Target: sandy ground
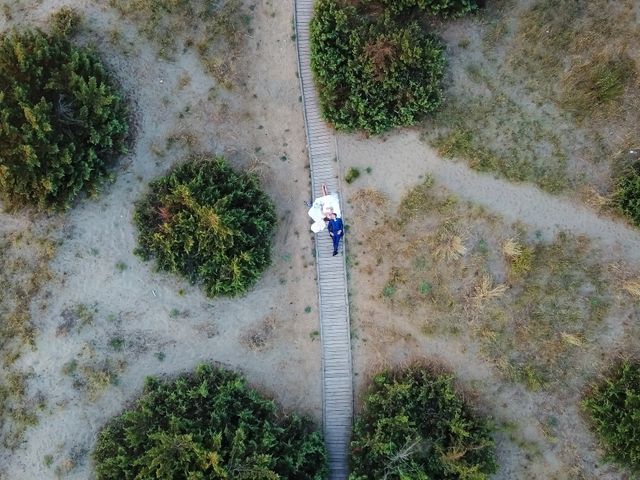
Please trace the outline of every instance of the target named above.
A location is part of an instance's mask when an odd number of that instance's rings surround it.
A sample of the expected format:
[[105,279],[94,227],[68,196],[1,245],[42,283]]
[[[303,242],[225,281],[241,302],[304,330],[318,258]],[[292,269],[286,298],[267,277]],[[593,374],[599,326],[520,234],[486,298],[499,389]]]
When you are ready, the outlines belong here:
[[[497,435],[497,452],[500,469],[495,478],[503,479],[520,478],[540,479],[589,478],[616,479],[622,474],[614,468],[600,462],[598,448],[579,412],[578,403],[583,384],[573,386],[566,391],[529,391],[521,385],[505,382],[492,364],[483,358],[476,343],[445,335],[426,336],[418,326],[426,320],[390,307],[380,297],[380,278],[388,279],[388,271],[362,266],[368,261],[361,256],[360,238],[351,237],[349,250],[361,266],[350,270],[350,293],[354,343],[353,350],[356,393],[361,399],[369,376],[375,371],[389,366],[404,365],[418,358],[427,358],[443,363],[456,374],[465,390],[474,392],[473,403],[503,426]],[[484,207],[487,213],[499,215],[498,229],[519,222],[532,233],[538,232],[542,239],[549,241],[560,231],[567,230],[590,238],[603,263],[622,262],[626,267],[637,270],[640,263],[640,232],[619,221],[601,217],[572,198],[550,195],[531,185],[513,183],[471,170],[463,163],[444,160],[420,140],[417,131],[406,130],[392,133],[380,139],[366,139],[356,136],[340,135],[338,144],[343,178],[349,167],[359,168],[362,176],[351,185],[345,185],[344,198],[349,199],[358,189],[370,187],[384,193],[395,206],[409,189],[418,184],[429,174],[438,186],[444,187],[459,198]],[[626,318],[615,311],[609,321],[609,333],[598,341],[615,343],[609,337],[621,334],[617,325]],[[550,437],[546,422],[552,415],[559,424]],[[594,373],[603,366],[598,361],[584,368]],[[353,205],[346,204],[346,218],[354,216]]]
[[365,139],[343,135],[339,137],[339,153],[344,174],[350,167],[354,166],[363,170],[367,167],[372,167],[372,174],[364,176],[365,181],[387,194],[391,199],[399,200],[409,187],[419,182],[419,176],[431,173],[439,185],[443,185],[461,198],[480,204],[501,215],[508,221],[522,221],[534,230],[540,231],[548,241],[559,231],[566,230],[578,235],[583,234],[593,239],[614,257],[640,264],[640,232],[622,221],[601,217],[572,197],[547,194],[534,186],[524,183],[516,184],[497,178],[490,174],[481,174],[470,169],[461,162],[454,162],[441,159],[434,150],[420,140],[417,131],[408,130],[394,133],[379,139]]
[[[38,425],[27,432],[23,444],[14,452],[2,451],[0,461],[5,479],[55,479],[56,466],[66,479],[92,478],[89,454],[99,428],[138,396],[147,375],[169,375],[193,369],[198,363],[213,361],[245,374],[250,383],[273,396],[284,406],[320,418],[321,395],[319,342],[311,340],[310,333],[318,329],[314,263],[306,213],[301,202],[310,192],[296,67],[295,46],[291,36],[292,3],[257,2],[242,68],[247,80],[230,92],[219,90],[219,99],[207,101],[214,83],[202,70],[198,58],[189,51],[170,62],[158,60],[155,50],[134,29],[100,2],[78,1],[46,1],[14,14],[14,22],[41,24],[51,11],[65,3],[77,7],[86,18],[81,40],[97,45],[131,100],[137,122],[134,147],[115,170],[116,182],[106,186],[97,200],[84,201],[64,215],[54,219],[30,218],[28,214],[1,215],[2,232],[41,222],[60,222],[62,243],[52,266],[57,279],[41,293],[47,307],[33,314],[39,332],[36,351],[24,353],[17,366],[30,374],[29,394],[45,396],[46,404]],[[161,174],[184,155],[180,148],[165,149],[167,135],[193,133],[196,150],[226,154],[236,167],[257,163],[265,188],[276,203],[280,222],[273,251],[273,265],[246,296],[236,299],[209,300],[198,289],[173,276],[158,273],[133,255],[137,236],[132,224],[133,204],[143,193],[148,181]],[[119,372],[115,384],[93,394],[81,386],[83,367],[108,365]],[[83,327],[71,312],[79,305],[86,305],[92,317]],[[115,28],[121,30],[123,49],[111,46],[105,32]],[[78,361],[77,374],[66,375],[60,370],[73,358]],[[53,465],[47,468],[42,461],[46,455],[53,455]],[[114,337],[125,340],[117,349],[109,344]],[[187,86],[178,86],[180,76],[190,76]]]

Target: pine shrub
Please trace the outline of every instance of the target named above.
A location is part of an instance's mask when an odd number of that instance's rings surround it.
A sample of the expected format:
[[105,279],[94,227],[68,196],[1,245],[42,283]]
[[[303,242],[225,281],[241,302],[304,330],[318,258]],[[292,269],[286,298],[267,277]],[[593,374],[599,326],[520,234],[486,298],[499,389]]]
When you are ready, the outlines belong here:
[[406,0],[398,3],[394,0],[347,2],[339,0],[318,0],[311,24],[311,65],[318,88],[321,107],[325,118],[339,130],[363,130],[369,133],[378,134],[397,126],[407,126],[415,123],[426,114],[438,108],[442,101],[442,82],[445,66],[444,47],[438,39],[429,33],[423,17],[432,15],[453,16],[472,9],[472,2],[464,1]]
[[414,9],[427,14],[436,16],[442,16],[443,18],[458,17],[474,11],[478,8],[478,2],[475,0],[381,0],[382,3],[396,13],[405,13]]
[[606,458],[627,467],[636,473],[640,473],[640,364],[626,361],[620,364],[603,383],[594,388],[583,401],[583,405],[589,417],[592,428],[606,452]]
[[487,422],[474,416],[454,387],[451,375],[417,365],[403,371],[388,371],[375,376],[370,390],[366,396],[362,414],[356,421],[351,448],[351,480],[385,479],[487,479],[497,468],[494,453],[494,445]]
[[326,454],[322,438],[308,419],[279,412],[273,401],[264,398],[248,386],[243,378],[233,373],[202,364],[193,375],[185,375],[172,382],[163,382],[154,378],[148,378],[143,393],[134,406],[114,419],[100,433],[93,453],[98,480],[156,479],[189,480],[212,478],[277,480],[281,479],[320,480],[326,477]]
[[0,192],[10,205],[34,205],[41,208],[67,208],[81,191],[93,191],[108,174],[107,165],[118,155],[126,151],[125,140],[128,129],[126,108],[104,67],[94,53],[84,48],[76,48],[61,34],[48,35],[38,30],[21,32],[10,32],[0,36],[0,175]]
[[628,167],[626,171],[618,180],[614,195],[614,202],[618,209],[632,221],[635,225],[640,227],[640,162],[636,162],[635,164]]
[[202,284],[208,296],[241,294],[254,284],[270,263],[271,243],[276,221],[275,208],[268,196],[261,189],[256,175],[235,172],[222,157],[191,158],[175,168],[165,176],[151,182],[149,195],[138,203],[134,219],[139,229],[139,247],[136,252],[146,260],[155,257],[159,269],[184,275],[193,283]]

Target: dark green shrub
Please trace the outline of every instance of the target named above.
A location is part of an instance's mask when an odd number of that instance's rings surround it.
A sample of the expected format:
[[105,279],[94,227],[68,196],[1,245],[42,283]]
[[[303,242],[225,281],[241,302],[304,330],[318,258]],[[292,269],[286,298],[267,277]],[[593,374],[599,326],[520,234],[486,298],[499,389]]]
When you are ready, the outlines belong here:
[[350,167],[345,176],[345,181],[349,184],[350,184],[358,178],[360,177],[360,171],[358,168],[352,167]]
[[635,472],[640,472],[640,363],[622,362],[610,375],[605,381],[591,391],[583,402],[583,406],[588,414],[592,428],[606,452],[606,458],[629,468]]
[[311,24],[311,65],[317,83],[323,116],[339,130],[363,130],[376,135],[397,126],[407,126],[415,123],[426,114],[438,108],[442,100],[442,81],[445,65],[444,48],[440,41],[428,33],[425,18],[431,15],[454,16],[472,10],[475,2],[461,0],[451,1],[407,0],[400,2],[389,0],[364,0],[360,2],[344,2],[340,0],[318,0]]
[[404,371],[394,372],[387,371],[374,377],[373,384],[365,399],[362,415],[356,421],[351,448],[351,480],[382,479],[487,479],[497,468],[494,456],[494,442],[490,436],[490,428],[486,422],[474,416],[454,388],[452,376],[419,366],[414,366]]
[[614,195],[614,203],[621,212],[632,220],[635,225],[640,226],[640,162],[636,162],[635,165],[630,166],[622,176],[618,180]]
[[62,35],[49,36],[39,31],[29,31],[21,33],[13,32],[0,36],[0,174],[0,191],[10,204],[29,204],[41,207],[67,208],[80,191],[93,191],[107,175],[107,165],[114,157],[126,151],[127,113],[122,100],[96,55],[86,49],[73,47]]
[[148,196],[137,205],[135,221],[139,229],[139,247],[137,251],[146,261],[155,256],[159,269],[182,274],[192,282],[202,284],[208,296],[241,294],[253,285],[270,262],[271,241],[276,222],[275,209],[268,196],[261,191],[257,177],[253,175],[236,173],[221,157],[213,158],[194,158],[175,168],[165,176],[152,182]]
[[320,480],[326,477],[326,454],[322,438],[308,419],[278,412],[273,401],[262,398],[257,392],[246,385],[244,379],[233,373],[202,364],[193,375],[183,376],[168,384],[152,377],[147,379],[144,392],[131,410],[126,411],[112,421],[100,432],[93,455],[95,461],[97,478],[101,480],[155,479],[190,480],[210,478],[247,479],[307,479]]
[[478,2],[475,0],[380,0],[383,4],[396,13],[404,13],[413,9],[435,16],[441,16],[445,18],[456,17],[475,11],[478,7]]

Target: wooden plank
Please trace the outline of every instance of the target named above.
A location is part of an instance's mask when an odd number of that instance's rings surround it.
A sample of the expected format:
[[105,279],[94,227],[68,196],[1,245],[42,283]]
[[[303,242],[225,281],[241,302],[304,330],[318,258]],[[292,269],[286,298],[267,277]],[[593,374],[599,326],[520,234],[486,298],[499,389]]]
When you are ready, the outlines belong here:
[[343,307],[332,308],[330,307],[321,307],[321,314],[329,320],[331,320],[333,324],[340,321],[344,327],[339,330],[343,330],[346,326],[346,309]]
[[341,326],[335,325],[328,325],[326,321],[325,321],[323,326],[328,328],[323,329],[323,333],[327,335],[326,340],[328,342],[336,343],[337,339],[336,336],[341,335],[340,341],[347,346],[349,343],[345,337],[348,332],[346,321],[343,321]]
[[[325,332],[327,335],[325,344],[329,344],[333,345],[338,344],[348,346],[349,343],[344,337],[347,333],[346,329],[340,328],[342,329],[337,329],[333,331],[327,331]],[[340,339],[336,338],[340,334]]]
[[[341,272],[338,272],[334,269],[330,269],[328,273],[321,272],[320,286],[321,296],[326,296],[326,300],[330,300],[335,294],[344,294],[344,290],[346,283]],[[331,246],[327,245],[326,248],[329,250]],[[342,295],[340,295],[341,302],[343,300]]]
[[321,306],[321,311],[322,315],[335,324],[335,322],[342,321],[342,324],[346,326],[346,313],[347,311],[345,307],[341,305],[334,305],[329,307],[327,306]]
[[345,310],[321,310],[321,314],[324,319],[323,325],[329,327],[325,330],[327,334],[335,334],[342,333],[346,335],[347,318]]
[[[343,337],[346,336],[347,332],[345,329],[340,329],[333,332],[326,332],[328,336],[327,335],[325,343],[325,347],[334,346],[340,345],[348,348],[349,342]],[[343,338],[336,338],[337,335],[339,335]]]
[[345,311],[347,307],[344,303],[344,291],[343,289],[340,295],[336,294],[332,295],[323,291],[321,301],[322,302],[321,307],[323,307],[335,311],[341,308]]
[[325,344],[337,345],[338,344],[348,346],[349,342],[344,338],[346,336],[347,332],[345,328],[341,328],[337,329],[332,329],[334,330],[325,329],[322,334],[326,333],[327,337],[325,339]]
[[328,307],[334,306],[338,306],[342,307],[346,309],[344,298],[344,290],[345,286],[343,282],[336,282],[331,286],[321,286],[321,297],[322,305]]
[[[334,332],[332,336],[326,336],[324,344],[326,350],[330,350],[332,355],[334,349],[338,347],[342,348],[349,349],[349,343],[343,338],[348,333],[345,331]],[[341,338],[336,338],[339,333]],[[339,353],[345,353],[340,351]],[[338,354],[338,351],[335,352]]]
[[339,358],[343,359],[347,357],[350,350],[350,344],[343,340],[332,339],[328,339],[325,341],[324,348],[325,356],[328,358]]
[[[332,359],[339,359],[340,362],[347,360],[350,353],[350,345],[342,342],[337,342],[333,343],[327,343],[323,352],[324,352],[325,360]],[[327,364],[326,367],[334,368],[337,366]]]

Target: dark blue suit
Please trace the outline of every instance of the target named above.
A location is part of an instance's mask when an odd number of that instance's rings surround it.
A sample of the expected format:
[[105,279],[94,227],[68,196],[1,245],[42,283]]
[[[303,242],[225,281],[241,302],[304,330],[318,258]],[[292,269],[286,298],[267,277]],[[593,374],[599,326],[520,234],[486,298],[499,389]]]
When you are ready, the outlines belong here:
[[328,231],[332,237],[333,243],[333,254],[336,255],[338,251],[340,239],[344,236],[344,228],[343,223],[341,218],[336,218],[329,220],[328,225]]

